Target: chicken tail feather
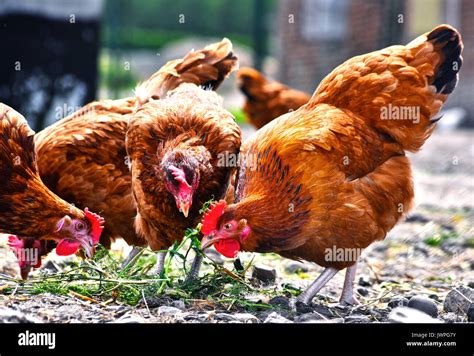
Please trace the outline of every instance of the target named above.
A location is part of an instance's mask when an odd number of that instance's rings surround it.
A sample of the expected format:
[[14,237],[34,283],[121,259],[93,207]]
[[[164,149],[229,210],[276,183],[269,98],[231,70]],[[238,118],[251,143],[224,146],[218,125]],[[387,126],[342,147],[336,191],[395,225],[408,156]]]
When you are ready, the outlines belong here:
[[7,183],[2,183],[0,189],[0,196],[2,195],[2,191],[10,186],[10,178],[14,175],[19,175],[26,179],[30,178],[33,175],[37,174],[36,158],[34,140],[34,136],[35,132],[30,128],[25,118],[20,114],[7,105],[0,103],[0,177],[2,177],[2,181]]
[[415,152],[420,149],[435,127],[435,120],[439,117],[438,113],[458,82],[458,73],[461,67],[463,44],[459,31],[448,25],[440,25],[431,31],[418,37],[405,46],[394,46],[352,58],[338,67],[323,80],[308,104],[308,109],[323,103],[347,110],[364,118],[365,123],[387,140],[398,143],[404,150]]
[[201,50],[189,52],[184,58],[170,61],[148,79],[144,82],[138,85],[135,91],[137,99],[138,105],[142,105],[151,99],[155,100],[164,98],[168,92],[176,88],[183,83],[191,83],[202,86],[208,87],[213,90],[217,89],[224,79],[232,72],[238,68],[238,59],[234,54],[232,48],[232,44],[226,37],[222,41],[210,45]]

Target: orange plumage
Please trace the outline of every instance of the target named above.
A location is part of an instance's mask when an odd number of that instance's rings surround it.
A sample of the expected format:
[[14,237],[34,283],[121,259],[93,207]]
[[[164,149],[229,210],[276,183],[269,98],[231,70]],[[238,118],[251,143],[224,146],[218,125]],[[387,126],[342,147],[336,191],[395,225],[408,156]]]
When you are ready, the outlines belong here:
[[[219,199],[225,194],[230,176],[235,167],[226,167],[221,161],[226,155],[237,156],[241,143],[241,133],[231,114],[222,108],[222,99],[215,93],[191,83],[184,83],[172,91],[159,94],[159,100],[149,102],[141,107],[130,120],[126,145],[131,160],[132,188],[138,211],[135,223],[138,233],[145,238],[152,249],[157,250],[166,248],[176,241],[181,240],[186,229],[194,225],[199,217],[199,211],[204,203],[213,197]],[[220,73],[206,84],[214,90],[220,83],[239,63],[233,54],[231,42],[226,40],[209,46],[203,51],[214,54],[207,57],[218,71],[213,74]],[[193,52],[183,59],[183,66],[194,61]]]
[[[170,61],[148,79],[137,87],[136,97],[116,100],[104,100],[93,102],[35,135],[36,150],[38,155],[38,168],[42,179],[47,187],[64,199],[80,207],[88,206],[94,211],[100,212],[106,219],[105,230],[101,237],[101,244],[108,248],[114,239],[121,237],[130,245],[146,246],[147,242],[142,235],[135,232],[134,221],[137,211],[131,188],[132,177],[130,171],[130,161],[126,151],[125,140],[129,120],[139,107],[188,81],[203,86],[216,85],[223,79],[224,74],[236,64],[235,58],[227,58],[214,49],[210,48],[191,52],[185,58]],[[43,255],[50,251],[44,250]]]
[[[330,251],[360,251],[376,240],[383,239],[388,232],[413,204],[413,188],[410,163],[404,152],[418,150],[434,129],[438,111],[456,85],[462,59],[461,54],[463,46],[459,33],[450,26],[442,25],[405,46],[394,46],[350,59],[338,67],[323,80],[308,103],[296,111],[277,118],[256,133],[244,143],[241,152],[248,162],[256,162],[240,167],[234,204],[228,205],[219,219],[216,229],[203,239],[203,248],[218,242],[220,248],[229,254],[236,241],[243,251],[276,252],[286,257],[311,261],[327,268],[299,300],[309,303],[312,298],[339,269],[348,268],[342,298],[342,302],[355,303],[352,288],[358,252],[351,258],[337,259]],[[403,119],[397,111],[406,108],[413,109],[410,116]]]
[[[15,240],[15,251],[28,248],[43,249],[51,250],[56,244],[41,242],[37,244],[33,241],[46,240],[51,240],[57,243],[57,253],[63,255],[74,254],[82,245],[88,257],[92,257],[94,250],[94,246],[99,240],[103,227],[103,219],[99,216],[90,212],[87,208],[83,211],[63,200],[46,187],[40,177],[37,166],[37,157],[35,151],[34,133],[29,127],[26,120],[18,113],[4,104],[0,104],[0,175],[3,181],[0,187],[0,232],[14,234],[19,238],[12,236],[10,240]],[[32,261],[22,260],[22,276],[26,277],[27,273],[32,266],[38,266],[38,261]]]
[[288,87],[276,81],[268,79],[261,73],[254,69],[247,67],[242,67],[237,74],[237,80],[239,88],[246,97],[246,101],[243,109],[248,119],[252,125],[258,129],[262,127],[274,119],[289,112],[297,109],[308,102],[310,98],[309,94]]

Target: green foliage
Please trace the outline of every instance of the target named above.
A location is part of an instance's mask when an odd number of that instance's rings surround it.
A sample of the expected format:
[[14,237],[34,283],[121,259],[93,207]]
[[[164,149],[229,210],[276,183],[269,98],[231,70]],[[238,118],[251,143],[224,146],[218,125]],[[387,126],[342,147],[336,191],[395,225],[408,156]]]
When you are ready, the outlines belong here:
[[[200,223],[196,228],[188,229],[181,243],[176,242],[168,251],[162,276],[149,273],[156,263],[156,253],[144,248],[125,267],[121,269],[121,258],[99,245],[92,260],[73,262],[61,272],[53,274],[44,271],[39,277],[24,281],[1,275],[0,280],[8,282],[0,290],[0,294],[25,294],[34,295],[44,293],[49,293],[57,295],[68,295],[95,303],[114,302],[122,303],[134,306],[140,303],[145,298],[159,296],[167,296],[173,298],[182,298],[187,304],[192,300],[203,300],[215,306],[220,306],[228,310],[235,308],[250,310],[274,308],[273,306],[246,298],[250,294],[256,294],[271,297],[278,295],[276,288],[264,290],[257,289],[246,281],[245,276],[249,269],[253,264],[253,259],[243,271],[229,270],[217,264],[205,256],[204,264],[213,268],[212,272],[206,274],[198,280],[190,281],[186,280],[188,269],[186,265],[187,258],[191,249],[200,254]],[[284,289],[285,294],[295,295],[301,292],[286,285]],[[211,204],[212,199],[203,205],[201,212],[205,212]]]
[[240,109],[231,109],[230,111],[231,113],[234,117],[236,122],[240,124],[247,123],[246,116],[244,112]]
[[[165,44],[186,36],[229,36],[234,41],[246,44],[251,43],[254,18],[254,11],[255,5],[254,0],[243,0],[239,1],[225,0],[168,0],[152,1],[130,0],[108,0],[104,9],[103,30],[102,38],[105,46],[115,48],[119,47],[126,48],[159,48]],[[276,1],[260,0],[265,2],[265,12],[273,11]],[[261,14],[261,21],[265,21],[264,14]]]
[[441,232],[434,234],[434,235],[424,239],[425,243],[431,246],[438,246],[443,242],[449,239],[455,238],[459,237],[455,231],[441,231]]

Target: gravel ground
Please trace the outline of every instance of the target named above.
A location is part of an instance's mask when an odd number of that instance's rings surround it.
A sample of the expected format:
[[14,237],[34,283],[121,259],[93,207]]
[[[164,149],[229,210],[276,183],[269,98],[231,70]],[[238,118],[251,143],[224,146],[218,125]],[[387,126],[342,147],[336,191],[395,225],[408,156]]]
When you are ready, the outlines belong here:
[[[417,206],[404,221],[398,224],[384,241],[373,244],[363,254],[357,275],[357,293],[362,306],[344,307],[337,305],[344,276],[341,272],[323,289],[310,306],[290,305],[291,296],[287,289],[307,287],[322,269],[311,263],[301,263],[281,258],[273,254],[240,254],[244,266],[253,259],[254,265],[247,273],[246,279],[254,288],[254,292],[242,296],[246,301],[264,305],[260,307],[245,308],[240,305],[217,304],[210,302],[201,296],[184,300],[162,296],[147,299],[134,307],[114,302],[108,304],[85,301],[71,295],[54,295],[47,293],[31,296],[18,293],[2,294],[3,285],[0,280],[0,322],[24,322],[145,323],[149,322],[190,323],[294,323],[326,322],[345,323],[393,322],[442,322],[446,323],[474,321],[474,233],[473,229],[474,209],[473,189],[474,143],[472,131],[436,132],[419,153],[412,155],[416,188]],[[5,247],[5,237],[0,237],[0,274],[18,276],[14,257]],[[231,270],[232,261],[213,256]],[[207,273],[211,268],[206,266],[201,274]],[[244,129],[245,135],[249,134],[250,129]]]

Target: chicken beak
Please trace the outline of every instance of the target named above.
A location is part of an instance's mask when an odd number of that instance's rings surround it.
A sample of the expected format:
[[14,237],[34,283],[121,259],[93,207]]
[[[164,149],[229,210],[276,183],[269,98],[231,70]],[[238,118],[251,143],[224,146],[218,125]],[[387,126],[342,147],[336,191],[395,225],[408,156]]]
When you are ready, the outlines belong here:
[[186,218],[188,217],[191,204],[189,201],[179,201],[178,206],[179,210]]
[[219,238],[214,238],[214,234],[211,233],[210,235],[204,236],[202,240],[201,241],[201,250],[202,252],[208,248],[215,243],[218,239]]
[[94,257],[95,250],[93,242],[91,238],[80,239],[80,243],[84,251],[85,255],[88,259],[90,259]]
[[28,279],[28,276],[31,270],[31,264],[30,266],[29,264],[25,266],[20,268],[21,279],[26,280]]

